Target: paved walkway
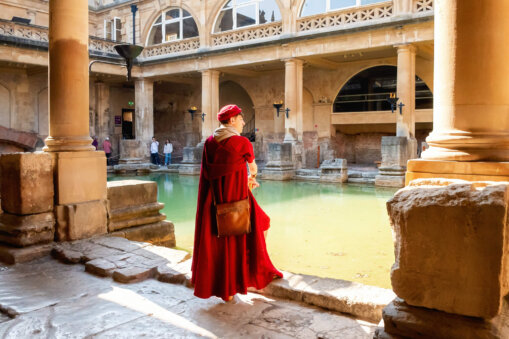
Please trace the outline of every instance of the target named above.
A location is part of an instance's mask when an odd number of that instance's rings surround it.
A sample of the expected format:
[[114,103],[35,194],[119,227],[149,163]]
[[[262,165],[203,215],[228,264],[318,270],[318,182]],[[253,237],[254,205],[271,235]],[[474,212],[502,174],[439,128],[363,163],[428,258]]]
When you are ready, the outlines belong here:
[[170,284],[151,279],[129,284],[116,283],[111,277],[100,278],[84,272],[84,265],[64,265],[48,256],[31,262],[0,268],[0,338],[193,338],[197,337],[222,338],[372,338],[376,325],[297,302],[265,297],[258,294],[250,293],[234,303],[225,303],[217,298],[202,300],[193,296],[192,290],[182,285]]

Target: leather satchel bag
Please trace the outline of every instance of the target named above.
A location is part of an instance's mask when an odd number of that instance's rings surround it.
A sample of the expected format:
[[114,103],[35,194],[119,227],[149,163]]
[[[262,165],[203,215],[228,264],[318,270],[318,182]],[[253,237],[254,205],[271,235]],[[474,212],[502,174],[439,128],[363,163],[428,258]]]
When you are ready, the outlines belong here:
[[[236,236],[251,233],[250,202],[248,197],[245,199],[227,203],[216,203],[213,182],[209,173],[208,175],[212,197],[216,212],[216,221],[218,234],[217,235],[218,237],[227,236]],[[207,166],[209,165],[206,154],[206,150],[204,150]]]

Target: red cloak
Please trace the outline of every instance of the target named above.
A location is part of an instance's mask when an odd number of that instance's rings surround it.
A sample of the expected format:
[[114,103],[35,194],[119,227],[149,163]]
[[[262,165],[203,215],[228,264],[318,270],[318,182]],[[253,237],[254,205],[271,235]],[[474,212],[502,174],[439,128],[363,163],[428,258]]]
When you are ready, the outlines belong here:
[[[263,233],[270,227],[270,219],[264,211],[260,208],[248,187],[247,180],[248,176],[247,171],[246,161],[250,163],[254,161],[253,147],[247,138],[240,136],[233,136],[218,143],[212,136],[206,140],[202,160],[198,196],[192,268],[192,282],[195,287],[194,293],[196,297],[205,298],[216,296],[226,300],[237,293],[246,294],[248,287],[263,288],[272,281],[275,276],[282,277],[281,273],[273,266],[267,253],[265,239]],[[244,199],[249,195],[251,211],[251,232],[245,235],[224,237],[217,237],[217,229],[209,177],[214,187],[216,203],[232,202]],[[204,167],[205,158],[213,165]]]

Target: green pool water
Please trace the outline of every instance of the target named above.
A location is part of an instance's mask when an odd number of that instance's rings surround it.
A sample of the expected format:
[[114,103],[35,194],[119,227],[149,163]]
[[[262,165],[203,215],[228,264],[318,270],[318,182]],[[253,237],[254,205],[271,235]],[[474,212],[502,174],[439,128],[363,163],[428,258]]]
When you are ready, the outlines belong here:
[[[271,218],[271,226],[267,240],[268,251],[273,262],[279,269],[299,273],[349,280],[382,287],[390,288],[390,268],[394,261],[393,241],[385,205],[386,201],[395,193],[395,189],[384,189],[367,186],[345,184],[341,185],[291,181],[286,182],[260,181],[261,187],[253,192],[258,202]],[[178,247],[189,251],[193,249],[194,226],[198,185],[198,177],[172,174],[152,174],[147,176],[128,177],[124,176],[110,176],[108,180],[138,179],[155,181],[158,185],[158,201],[165,203],[163,211],[174,224]]]

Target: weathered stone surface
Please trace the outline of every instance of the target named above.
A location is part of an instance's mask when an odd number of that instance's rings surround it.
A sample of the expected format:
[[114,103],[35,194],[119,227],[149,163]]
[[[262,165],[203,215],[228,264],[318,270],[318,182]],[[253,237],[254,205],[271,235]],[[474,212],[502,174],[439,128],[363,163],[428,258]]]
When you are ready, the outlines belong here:
[[334,159],[332,160],[324,160],[320,167],[320,181],[325,182],[346,182],[348,179],[348,174],[347,159]]
[[303,302],[339,312],[351,314],[359,318],[365,319],[372,322],[378,322],[382,317],[382,310],[395,296],[392,291],[385,289],[337,279],[320,278],[313,276],[295,274],[284,272],[284,279],[274,281],[261,291],[265,294]]
[[375,181],[375,186],[396,187],[404,187],[405,181],[405,174],[407,162],[409,160],[417,157],[417,143],[416,139],[409,139],[405,137],[395,136],[382,136],[382,144],[381,148],[382,158],[379,175],[376,176]]
[[0,261],[10,265],[30,261],[44,256],[49,255],[52,249],[52,244],[43,244],[41,245],[35,245],[23,248],[17,248],[6,246],[0,245]]
[[293,162],[292,149],[292,143],[269,143],[268,147],[267,162],[266,166],[263,170],[262,175],[264,180],[288,180],[292,178],[295,174],[295,170]]
[[157,267],[146,268],[148,267],[135,266],[131,266],[133,267],[128,267],[120,269],[114,271],[113,276],[113,280],[123,283],[132,283],[142,281],[147,279],[152,278],[156,275],[157,271]]
[[480,182],[469,182],[458,180],[434,179],[422,179],[411,182],[409,186],[397,192],[387,205],[396,240],[395,247],[396,261],[393,266],[391,278],[394,291],[410,305],[437,309],[450,313],[487,318],[492,318],[500,312],[503,298],[509,291],[509,234],[507,222],[509,187],[508,183]]
[[54,238],[54,226],[55,222],[53,212],[49,212],[47,213],[42,213],[22,216],[5,213],[0,214],[0,241],[14,246],[23,247],[36,244],[51,242]]
[[87,152],[84,151],[80,152],[50,152],[53,160],[55,174],[54,178],[55,190],[55,201],[56,205],[70,205],[94,201],[105,200],[107,195],[106,184],[107,180],[106,159],[104,153],[93,151]]
[[448,339],[496,339],[509,338],[509,309],[506,299],[502,314],[490,320],[485,320],[481,318],[468,317],[420,307],[414,307],[407,304],[401,299],[397,298],[386,307],[383,312],[384,325],[385,329],[378,329],[375,335],[375,339],[394,338],[425,338]]
[[94,238],[90,239],[90,242],[96,244],[126,252],[131,252],[151,245],[149,243],[132,241],[122,238],[115,237],[111,236],[102,237]]
[[55,244],[51,253],[53,257],[65,263],[74,264],[80,263],[80,262],[84,261],[84,259],[82,253],[68,248],[67,246],[63,246],[60,244]]
[[53,197],[54,193],[52,161],[49,154],[41,152],[33,153],[19,153],[3,154],[0,158],[0,170],[2,174],[0,177],[2,210],[8,213],[24,215],[48,212],[53,210]]
[[57,205],[55,211],[56,219],[56,234],[57,240],[62,241],[76,240],[107,233],[107,223],[106,202],[101,200],[87,202],[67,205]]
[[134,140],[121,140],[120,145],[120,157],[119,162],[121,165],[126,164],[139,164],[143,162],[147,158],[147,154],[146,145],[144,141],[140,140]]
[[144,242],[148,242],[156,245],[170,247],[175,247],[176,245],[174,230],[174,224],[168,221],[161,221],[156,223],[123,229],[116,232],[110,234],[114,236],[122,237],[130,240]]
[[109,261],[104,259],[99,258],[87,262],[85,265],[85,270],[90,273],[100,276],[107,277],[105,276],[110,276],[113,274],[113,270],[117,267],[113,263]]
[[123,180],[119,181],[111,181],[107,183],[108,193],[108,210],[113,211],[117,209],[133,206],[138,206],[153,203],[157,203],[157,184],[151,181],[133,180]]

